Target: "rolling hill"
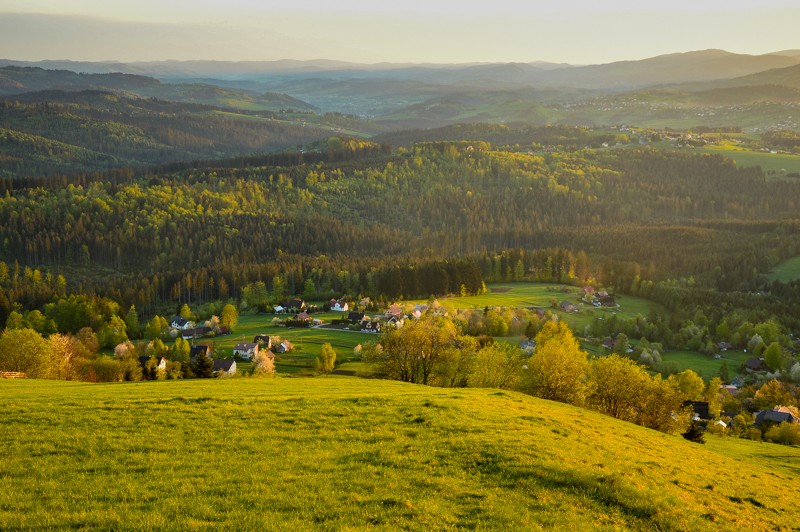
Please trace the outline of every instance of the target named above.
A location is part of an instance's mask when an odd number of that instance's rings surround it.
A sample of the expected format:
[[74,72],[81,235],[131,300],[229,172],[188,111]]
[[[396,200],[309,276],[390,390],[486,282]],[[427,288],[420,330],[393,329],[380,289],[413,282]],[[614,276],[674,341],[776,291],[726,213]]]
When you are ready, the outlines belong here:
[[712,438],[706,447],[574,407],[498,390],[432,388],[393,382],[334,377],[311,379],[241,379],[100,385],[39,381],[0,382],[0,404],[6,416],[0,442],[7,453],[0,465],[0,520],[9,528],[175,528],[362,529],[528,529],[789,530],[800,521],[795,495],[800,489],[799,453],[795,448]]
[[117,72],[88,74],[64,70],[47,70],[36,67],[7,66],[0,68],[0,96],[11,96],[31,92],[58,90],[63,91],[74,91],[91,90],[112,91],[126,95],[160,99],[186,103],[194,103],[234,109],[278,111],[290,109],[301,111],[316,111],[314,107],[304,102],[286,95],[269,92],[259,94],[248,91],[200,83],[185,83],[179,84],[163,83],[152,77]]
[[248,153],[273,151],[326,139],[337,130],[337,117],[332,117],[312,123],[304,122],[309,115],[237,111],[204,105],[173,102],[100,90],[67,91],[49,90],[0,98],[0,177],[39,177],[56,174],[83,173],[121,167],[141,167],[197,159],[210,159]]

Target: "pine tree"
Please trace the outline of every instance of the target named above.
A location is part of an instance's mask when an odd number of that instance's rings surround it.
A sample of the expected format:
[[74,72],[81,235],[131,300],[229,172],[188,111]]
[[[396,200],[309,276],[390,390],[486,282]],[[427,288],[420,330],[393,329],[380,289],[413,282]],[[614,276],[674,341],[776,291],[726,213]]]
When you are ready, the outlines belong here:
[[703,444],[705,444],[704,434],[700,429],[696,420],[692,422],[688,430],[682,434],[684,438],[692,442]]

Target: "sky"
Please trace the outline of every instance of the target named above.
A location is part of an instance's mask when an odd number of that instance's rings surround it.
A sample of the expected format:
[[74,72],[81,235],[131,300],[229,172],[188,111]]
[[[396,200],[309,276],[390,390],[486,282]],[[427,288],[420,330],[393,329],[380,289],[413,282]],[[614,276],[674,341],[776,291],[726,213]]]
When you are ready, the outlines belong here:
[[653,3],[642,0],[495,0],[478,2],[471,0],[289,0],[285,1],[251,0],[0,0],[0,58],[32,61],[63,59],[90,61],[220,60],[241,61],[292,59],[329,59],[366,63],[451,63],[544,61],[575,64],[594,64],[651,57],[662,54],[714,48],[755,55],[800,47],[800,0],[675,0]]

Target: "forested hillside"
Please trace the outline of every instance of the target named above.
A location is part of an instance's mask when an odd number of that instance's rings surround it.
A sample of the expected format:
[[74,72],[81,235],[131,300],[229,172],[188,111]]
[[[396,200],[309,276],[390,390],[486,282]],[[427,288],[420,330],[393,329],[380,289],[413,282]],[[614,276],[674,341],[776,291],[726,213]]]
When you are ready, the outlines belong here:
[[[189,167],[169,173],[135,172],[108,178],[45,181],[47,188],[23,188],[0,199],[0,260],[56,272],[80,268],[71,280],[144,310],[172,301],[195,302],[234,297],[246,283],[283,276],[290,291],[301,291],[306,279],[334,291],[385,297],[422,296],[456,291],[463,282],[472,290],[480,286],[480,276],[502,280],[518,278],[583,282],[591,279],[626,291],[635,282],[694,277],[701,286],[723,290],[754,290],[760,273],[800,250],[800,223],[795,219],[800,185],[793,181],[768,181],[758,168],[739,169],[722,156],[696,155],[643,148],[596,150],[560,148],[538,152],[499,150],[484,142],[429,143],[392,152],[376,144],[333,138],[308,155],[250,159],[250,164]],[[476,281],[471,267],[443,278],[406,270],[410,265],[463,258],[481,271]],[[496,270],[491,261],[496,253],[506,256]]]
[[306,124],[301,116],[288,116],[265,112],[233,112],[210,106],[122,96],[110,92],[96,91],[67,92],[47,91],[0,99],[0,177],[38,178],[50,175],[66,175],[118,168],[152,166],[177,161],[218,158],[237,154],[278,150],[327,138],[336,123],[336,116],[327,121],[317,119],[315,124]]

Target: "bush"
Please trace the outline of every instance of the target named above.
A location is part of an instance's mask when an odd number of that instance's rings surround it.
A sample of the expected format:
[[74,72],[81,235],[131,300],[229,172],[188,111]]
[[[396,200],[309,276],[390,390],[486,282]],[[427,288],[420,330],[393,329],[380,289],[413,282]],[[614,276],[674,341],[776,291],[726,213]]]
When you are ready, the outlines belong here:
[[761,440],[762,436],[762,434],[760,430],[756,428],[752,427],[747,430],[747,432],[745,436],[747,439],[754,440]]
[[788,423],[783,422],[768,429],[764,436],[764,440],[786,445],[800,445],[800,424]]

